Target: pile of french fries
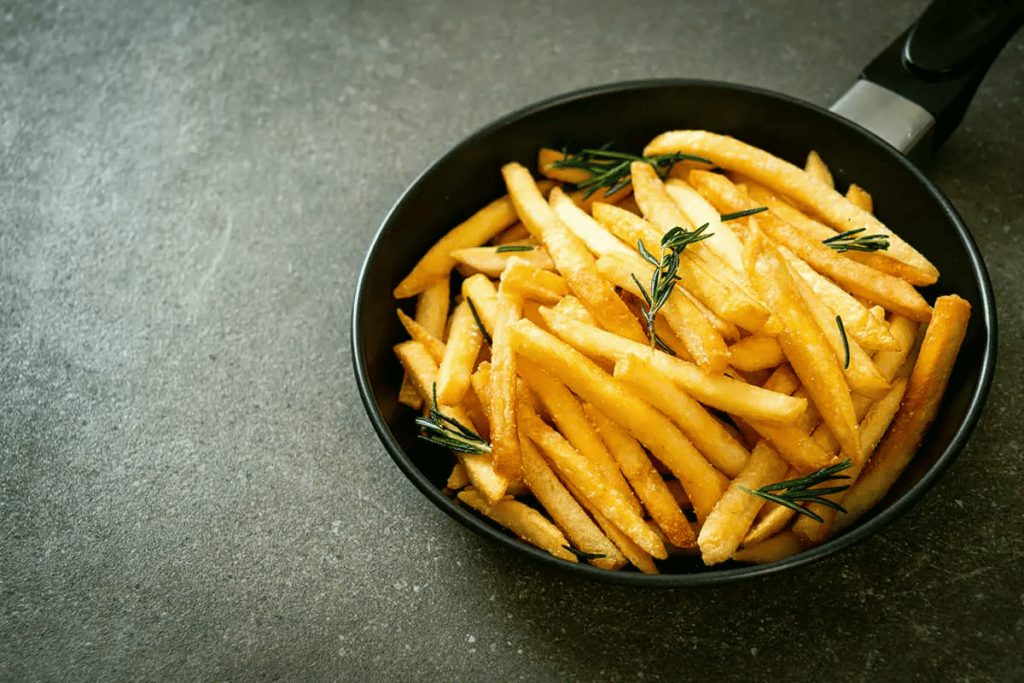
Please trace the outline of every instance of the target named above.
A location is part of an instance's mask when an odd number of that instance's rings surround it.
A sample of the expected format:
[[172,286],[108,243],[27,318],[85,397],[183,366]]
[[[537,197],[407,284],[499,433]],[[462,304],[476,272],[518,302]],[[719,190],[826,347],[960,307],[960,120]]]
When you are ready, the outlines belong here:
[[[472,437],[470,448],[457,448],[447,488],[457,499],[520,537],[566,561],[658,573],[656,561],[678,553],[699,554],[705,564],[773,562],[825,541],[872,509],[905,468],[934,419],[969,319],[970,304],[954,294],[929,304],[915,287],[933,284],[940,274],[932,264],[874,216],[870,194],[853,184],[841,195],[823,161],[812,151],[803,169],[731,137],[691,130],[664,133],[649,143],[643,156],[680,152],[712,162],[682,161],[663,174],[643,160],[631,163],[631,183],[609,195],[572,189],[591,176],[582,170],[553,166],[565,153],[544,149],[539,152],[537,175],[516,162],[501,168],[508,194],[490,203],[439,240],[394,290],[395,299],[417,298],[414,315],[397,312],[411,339],[394,347],[405,372],[400,401],[463,429]],[[693,232],[704,225],[708,237],[679,251],[675,285],[651,318],[647,287],[657,267],[640,255],[664,255],[660,240],[673,227]],[[843,478],[820,484],[828,493],[793,506],[771,501],[753,492],[841,464]],[[887,249],[837,251],[828,240],[848,231],[886,237]],[[725,222],[721,216],[765,207],[763,211]]]

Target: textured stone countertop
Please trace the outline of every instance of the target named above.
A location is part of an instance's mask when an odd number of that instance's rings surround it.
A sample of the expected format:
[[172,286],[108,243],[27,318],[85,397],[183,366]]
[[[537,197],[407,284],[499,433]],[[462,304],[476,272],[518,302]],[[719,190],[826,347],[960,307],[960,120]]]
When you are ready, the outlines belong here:
[[1001,332],[998,368],[988,406],[965,452],[931,494],[882,533],[822,562],[778,576],[717,588],[653,591],[577,581],[491,546],[438,511],[405,480],[375,436],[353,380],[348,333],[356,272],[380,221],[405,186],[429,163],[468,133],[507,111],[564,91],[611,81],[664,76],[700,77],[757,85],[827,106],[852,83],[859,69],[916,18],[923,2],[779,2],[384,2],[292,0],[5,1],[0,2],[0,680],[7,681],[821,681],[1024,681],[1024,510],[1021,468],[1024,331],[1024,34],[1016,37],[998,58],[961,126],[928,171],[974,231],[994,282]]

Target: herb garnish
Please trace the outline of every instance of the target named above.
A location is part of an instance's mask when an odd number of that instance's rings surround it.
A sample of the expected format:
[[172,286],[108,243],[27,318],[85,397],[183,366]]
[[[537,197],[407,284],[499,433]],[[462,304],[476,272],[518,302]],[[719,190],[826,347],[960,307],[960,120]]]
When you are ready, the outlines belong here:
[[578,558],[582,560],[591,560],[605,558],[607,555],[600,553],[590,553],[573,548],[568,545],[563,545],[562,547],[573,554]]
[[864,232],[866,228],[858,228],[853,230],[846,231],[829,238],[822,240],[824,244],[841,253],[848,251],[858,251],[869,252],[889,249],[889,236],[884,234],[864,235],[860,237],[860,233]]
[[844,325],[840,316],[836,315],[835,320],[838,328],[841,335],[843,344],[845,357],[844,358],[844,369],[848,369],[850,362],[850,348]]
[[474,304],[470,297],[465,297],[475,321],[485,340],[489,346],[493,346],[492,338],[486,330],[481,320]]
[[851,478],[846,475],[840,475],[836,473],[853,466],[849,458],[840,463],[820,469],[801,478],[767,485],[753,491],[740,485],[740,489],[748,493],[783,506],[805,515],[818,522],[823,522],[823,518],[811,510],[798,504],[804,502],[817,503],[845,513],[845,508],[824,496],[844,491],[851,486],[846,485],[818,488],[811,488],[817,485],[831,481]]
[[758,208],[749,209],[733,213],[722,215],[720,218],[721,221],[728,221],[760,213],[768,210],[768,207],[756,207]]
[[679,254],[686,246],[711,237],[714,233],[704,234],[709,224],[705,224],[693,231],[689,231],[677,226],[666,232],[661,239],[661,257],[657,260],[644,246],[642,240],[638,240],[637,247],[642,257],[656,267],[651,278],[649,291],[644,288],[634,273],[631,276],[639,289],[644,301],[641,305],[651,342],[652,348],[659,347],[669,353],[674,353],[655,333],[655,316],[665,304],[679,278],[676,274],[679,266]]
[[630,184],[630,164],[635,161],[642,161],[652,165],[663,181],[677,162],[684,160],[699,161],[710,165],[714,162],[702,157],[676,152],[648,157],[602,149],[584,149],[573,155],[563,150],[564,158],[552,163],[551,167],[578,169],[591,173],[593,177],[576,185],[578,189],[586,191],[584,198],[588,198],[601,188],[607,188],[604,196],[609,196]]
[[495,253],[502,254],[500,253],[521,252],[525,252],[534,250],[534,247],[530,245],[503,245],[496,247]]
[[[654,325],[656,314],[665,305],[678,279],[679,254],[688,245],[712,237],[714,233],[704,234],[709,225],[706,223],[693,231],[689,231],[677,226],[666,232],[661,239],[661,258],[657,259],[646,249],[641,240],[637,241],[637,248],[643,258],[656,267],[651,279],[649,291],[644,288],[635,274],[630,274],[643,297],[642,309],[650,338],[652,348],[657,347],[673,355],[675,353],[655,334]],[[721,216],[722,221],[733,220],[766,211],[768,207],[759,207]]]
[[442,414],[437,408],[436,399],[436,383],[432,388],[434,398],[428,417],[419,417],[414,421],[425,431],[418,436],[430,442],[450,449],[454,451],[470,454],[484,454],[491,453],[491,446],[489,442],[458,421]]

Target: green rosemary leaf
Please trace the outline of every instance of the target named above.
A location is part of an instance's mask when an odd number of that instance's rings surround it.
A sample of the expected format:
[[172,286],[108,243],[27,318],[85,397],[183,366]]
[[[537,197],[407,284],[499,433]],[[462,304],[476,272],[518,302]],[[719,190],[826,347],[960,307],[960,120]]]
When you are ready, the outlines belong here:
[[589,560],[605,558],[607,556],[602,553],[590,553],[573,548],[567,545],[563,545],[562,547],[573,554],[578,558],[585,561]]
[[838,328],[841,335],[844,349],[844,369],[848,369],[850,364],[850,348],[844,325],[840,316],[836,315],[835,319]]
[[499,254],[503,253],[520,252],[526,252],[534,250],[535,247],[530,245],[503,245],[496,247],[495,252]]
[[750,209],[723,215],[721,217],[721,221],[729,221],[752,215],[754,215],[768,210],[768,207],[757,207],[759,208]]
[[823,497],[849,489],[849,485],[814,488],[815,486],[836,480],[849,479],[848,475],[842,475],[837,473],[852,466],[851,460],[847,459],[839,463],[820,469],[801,478],[769,484],[754,490],[741,486],[741,490],[771,502],[784,506],[821,523],[824,519],[799,503],[810,502],[827,506],[840,512],[847,512],[842,506]]
[[847,251],[857,251],[868,252],[889,249],[889,236],[884,234],[860,235],[866,228],[860,228],[844,232],[821,241],[826,245],[840,253]]
[[709,224],[704,225],[690,232],[678,226],[666,231],[661,240],[661,257],[657,259],[645,247],[641,239],[637,241],[638,251],[645,260],[655,266],[648,290],[641,284],[635,274],[631,274],[643,298],[642,308],[652,348],[659,347],[670,352],[669,347],[658,337],[655,331],[656,315],[667,302],[678,279],[677,273],[680,260],[680,254],[685,247],[713,236],[713,233],[705,233]]
[[592,173],[592,178],[577,184],[577,188],[585,191],[585,198],[592,196],[598,189],[606,188],[605,196],[610,196],[630,183],[630,164],[635,161],[643,161],[653,166],[660,177],[665,179],[675,164],[683,160],[694,160],[712,165],[711,161],[702,157],[677,152],[649,157],[614,151],[605,148],[597,149],[587,148],[575,154],[569,154],[563,149],[564,159],[553,162],[552,167],[577,169]]
[[486,330],[481,320],[474,304],[471,298],[466,297],[466,300],[476,323],[483,336],[484,339],[489,346],[493,346],[493,341],[489,334]]
[[430,442],[459,452],[471,454],[485,454],[491,452],[491,446],[489,442],[458,421],[442,414],[436,408],[436,384],[432,387],[434,399],[428,417],[417,417],[415,423],[423,429],[418,437]]
[[805,515],[820,523],[824,521],[822,517],[816,513],[791,500],[787,497],[763,491],[761,489],[753,490],[741,485],[737,485],[739,489],[747,493],[761,498],[769,502],[775,503]]

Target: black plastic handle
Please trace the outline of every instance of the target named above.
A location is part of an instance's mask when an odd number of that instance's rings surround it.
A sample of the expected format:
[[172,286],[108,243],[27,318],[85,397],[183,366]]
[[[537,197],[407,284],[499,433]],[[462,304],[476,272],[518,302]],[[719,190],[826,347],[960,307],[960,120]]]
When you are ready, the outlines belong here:
[[932,150],[941,146],[963,119],[966,110],[980,83],[998,54],[1024,22],[1024,0],[934,0],[917,21],[863,70],[861,78],[875,83],[917,104],[932,114],[936,121],[932,139]]

